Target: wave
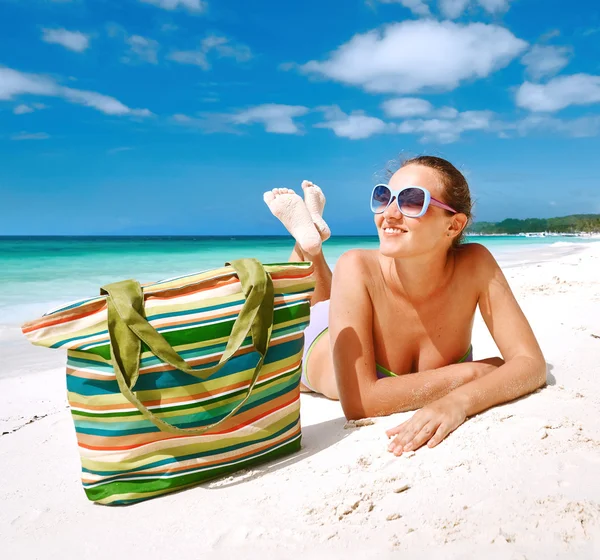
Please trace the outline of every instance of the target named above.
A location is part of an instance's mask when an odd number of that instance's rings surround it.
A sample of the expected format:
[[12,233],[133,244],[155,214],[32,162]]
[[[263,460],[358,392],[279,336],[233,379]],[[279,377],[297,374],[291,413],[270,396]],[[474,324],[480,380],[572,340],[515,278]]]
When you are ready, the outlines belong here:
[[552,247],[562,247],[575,246],[579,246],[582,244],[580,243],[560,241],[559,242],[555,242],[549,245]]

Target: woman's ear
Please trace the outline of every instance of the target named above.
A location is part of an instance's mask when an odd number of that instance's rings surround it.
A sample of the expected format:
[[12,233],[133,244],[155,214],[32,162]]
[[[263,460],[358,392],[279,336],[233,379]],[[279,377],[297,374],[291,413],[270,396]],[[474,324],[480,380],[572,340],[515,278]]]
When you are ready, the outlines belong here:
[[468,221],[468,217],[462,213],[458,213],[453,216],[448,229],[448,236],[456,237],[461,233],[466,226]]

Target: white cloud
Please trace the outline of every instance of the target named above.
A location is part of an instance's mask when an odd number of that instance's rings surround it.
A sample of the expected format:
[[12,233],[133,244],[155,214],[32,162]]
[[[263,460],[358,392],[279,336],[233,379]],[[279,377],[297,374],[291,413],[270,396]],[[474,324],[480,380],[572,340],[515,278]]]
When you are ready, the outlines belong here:
[[480,5],[490,13],[496,13],[500,12],[507,11],[512,0],[476,0]]
[[592,35],[593,35],[600,32],[600,27],[596,27],[594,28],[590,28],[584,31],[582,34],[585,37]]
[[172,118],[174,122],[176,122],[180,124],[191,124],[195,120],[194,118],[184,114],[174,114]]
[[61,96],[70,102],[90,107],[109,115],[121,116],[126,115],[144,117],[153,115],[148,109],[131,109],[116,99],[102,94],[90,91],[71,89],[73,88],[61,88]]
[[422,106],[423,110],[428,109],[426,114],[431,118],[409,119],[399,123],[386,122],[378,118],[366,115],[361,111],[354,111],[350,114],[345,113],[337,106],[317,108],[325,113],[325,122],[316,124],[315,127],[332,129],[337,136],[353,139],[364,139],[376,134],[387,133],[412,134],[419,136],[422,142],[452,143],[458,140],[463,132],[475,130],[493,131],[497,128],[494,119],[494,113],[490,111],[471,111],[459,112],[451,107],[443,107],[436,110],[430,103],[428,107]]
[[11,136],[11,140],[19,141],[26,140],[42,140],[49,139],[51,136],[44,132],[38,133],[30,133],[22,132]]
[[26,104],[20,104],[14,107],[13,114],[17,115],[21,115],[31,113],[37,110],[41,110],[46,108],[46,105],[39,103],[33,103],[28,105]]
[[463,112],[456,112],[455,118],[447,118],[417,119],[404,121],[399,125],[397,129],[399,133],[412,134],[416,134],[420,136],[422,142],[428,142],[433,141],[443,143],[451,143],[457,141],[462,133],[466,131],[479,130],[492,130],[494,127],[493,119],[494,113],[490,111],[467,111]]
[[325,128],[330,129],[334,132],[336,136],[352,139],[364,139],[376,134],[393,131],[394,125],[385,122],[378,118],[367,116],[361,111],[354,111],[349,115],[345,113],[337,106],[319,108],[324,112],[325,122],[316,124],[314,128]]
[[134,148],[125,146],[123,147],[118,147],[110,149],[106,152],[110,155],[114,155],[115,154],[133,150],[133,149]]
[[159,43],[155,40],[146,38],[138,35],[127,36],[125,40],[129,47],[128,53],[121,59],[125,62],[132,62],[135,60],[139,60],[153,64],[158,64],[158,51],[160,47]]
[[301,131],[293,119],[304,115],[308,113],[309,109],[303,106],[295,106],[276,104],[264,104],[241,111],[229,117],[230,121],[235,124],[247,124],[258,123],[263,124],[267,132],[283,134],[297,134]]
[[84,52],[89,46],[89,36],[78,31],[69,31],[65,29],[43,29],[42,40],[48,43],[58,44],[70,50],[77,52]]
[[233,113],[201,113],[196,116],[191,116],[183,114],[175,114],[172,118],[172,122],[191,129],[196,129],[206,133],[213,133],[218,132],[225,133],[240,134],[239,125],[262,124],[267,132],[281,134],[301,134],[301,129],[293,119],[303,116],[310,111],[307,107],[276,104],[263,104]]
[[72,103],[88,106],[109,115],[146,117],[153,114],[147,109],[131,109],[116,99],[99,93],[71,88],[60,85],[50,78],[40,75],[23,73],[6,67],[0,67],[0,100],[9,100],[20,95],[33,95],[62,98]]
[[442,108],[435,110],[433,114],[439,118],[448,119],[452,119],[456,118],[459,114],[458,110],[452,107],[442,107]]
[[10,100],[15,96],[20,94],[49,95],[57,95],[58,91],[58,87],[55,82],[43,76],[32,74],[27,74],[4,67],[0,67],[0,100]]
[[13,109],[13,113],[16,115],[26,114],[29,113],[34,112],[33,108],[29,106],[24,104],[20,104]]
[[183,114],[176,114],[171,117],[171,121],[179,126],[182,126],[192,130],[197,130],[207,134],[214,133],[243,134],[231,122],[231,115],[219,113],[199,113],[199,115],[193,117]]
[[427,100],[416,98],[405,97],[386,100],[381,106],[388,117],[395,118],[401,118],[419,116],[425,115],[433,111],[433,105]]
[[160,28],[162,32],[167,33],[173,32],[178,30],[179,28],[176,24],[170,23],[165,23]]
[[439,4],[439,8],[443,15],[448,18],[453,19],[459,17],[467,7],[471,0],[440,0]]
[[197,50],[195,51],[175,51],[169,54],[168,58],[178,63],[198,66],[204,70],[209,70],[211,67],[205,52],[201,50]]
[[232,58],[239,62],[246,62],[252,58],[252,53],[249,47],[245,45],[233,43],[227,38],[223,36],[213,35],[208,35],[202,42],[202,49],[209,53],[212,49],[217,53],[219,57],[228,58]]
[[175,51],[170,54],[168,58],[178,63],[185,64],[195,65],[205,70],[209,70],[211,66],[209,59],[209,54],[214,53],[220,58],[232,58],[239,62],[245,62],[251,59],[253,55],[249,47],[245,45],[231,42],[229,38],[217,35],[209,35],[202,40],[199,49],[191,51]]
[[453,19],[460,17],[467,7],[470,5],[476,4],[488,12],[494,14],[507,11],[511,0],[439,0],[439,8],[443,15],[448,18]]
[[579,138],[596,136],[600,134],[600,116],[598,115],[581,117],[573,119],[560,119],[546,115],[532,114],[517,122],[506,126],[507,129],[515,129],[519,135],[524,136],[534,132],[552,132],[562,134],[571,137]]
[[408,20],[355,36],[348,42],[342,45],[324,61],[311,61],[299,67],[300,71],[307,74],[320,76],[343,83],[361,87],[368,92],[381,93],[413,93],[428,88],[439,90],[451,90],[457,87],[461,81],[487,77],[493,72],[506,66],[527,47],[527,43],[516,37],[507,29],[498,26],[479,23],[463,24],[430,20]]
[[537,112],[554,112],[572,105],[587,105],[600,102],[600,76],[585,74],[575,74],[566,76],[561,76],[554,78],[545,84],[537,84],[526,82],[521,85],[516,94],[516,104],[520,107]]
[[158,53],[160,46],[159,41],[138,35],[130,35],[124,27],[113,22],[108,22],[105,27],[108,36],[112,38],[121,39],[127,45],[128,49],[121,58],[121,62],[132,64],[139,62],[144,62],[154,64],[158,64]]
[[180,7],[186,9],[190,12],[195,13],[201,13],[205,11],[208,5],[204,0],[139,0],[143,3],[146,3],[154,5],[167,10],[174,10]]
[[430,11],[427,4],[427,0],[379,0],[380,3],[390,4],[393,3],[399,3],[413,12],[416,16],[426,16],[430,15]]
[[437,109],[427,100],[416,98],[403,97],[386,100],[381,106],[388,117],[393,118],[399,118],[422,117],[426,116],[444,119],[453,119],[457,117],[459,113],[455,108],[446,106]]
[[534,80],[538,80],[542,78],[556,74],[566,66],[569,62],[571,53],[571,49],[567,47],[563,47],[539,45],[536,45],[521,58],[521,62],[526,66],[527,71]]

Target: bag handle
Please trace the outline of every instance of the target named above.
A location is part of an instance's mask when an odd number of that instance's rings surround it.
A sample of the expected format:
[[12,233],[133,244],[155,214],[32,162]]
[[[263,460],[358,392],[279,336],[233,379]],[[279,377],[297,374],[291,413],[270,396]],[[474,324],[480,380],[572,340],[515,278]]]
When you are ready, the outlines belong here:
[[[143,416],[162,431],[178,435],[200,435],[220,424],[234,415],[249,399],[256,383],[266,355],[272,334],[274,301],[272,279],[257,259],[240,259],[225,264],[231,264],[240,279],[246,299],[234,324],[224,352],[217,364],[210,367],[194,369],[175,351],[163,336],[145,319],[143,291],[136,280],[127,280],[106,285],[101,288],[101,294],[107,294],[108,328],[110,337],[111,359],[120,391],[140,412]],[[254,348],[260,356],[251,378],[250,384],[244,397],[224,418],[210,425],[199,428],[179,428],[159,418],[141,402],[133,390],[139,375],[142,341],[146,344],[153,354],[162,361],[177,369],[201,379],[205,379],[221,369],[240,348],[250,333]]]

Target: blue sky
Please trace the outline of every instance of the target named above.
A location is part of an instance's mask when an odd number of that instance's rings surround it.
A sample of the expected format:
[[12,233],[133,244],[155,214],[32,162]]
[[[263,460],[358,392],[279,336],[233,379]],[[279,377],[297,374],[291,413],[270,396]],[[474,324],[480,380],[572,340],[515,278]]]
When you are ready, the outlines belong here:
[[284,185],[301,192],[300,183],[305,178],[320,184],[328,197],[326,216],[334,234],[374,233],[367,197],[389,161],[401,155],[433,154],[447,158],[467,174],[476,202],[476,219],[497,221],[509,217],[547,217],[600,211],[600,9],[596,1],[546,2],[539,0],[342,0],[289,2],[257,0],[0,0],[0,235],[73,234],[285,234],[261,200],[263,191]]

